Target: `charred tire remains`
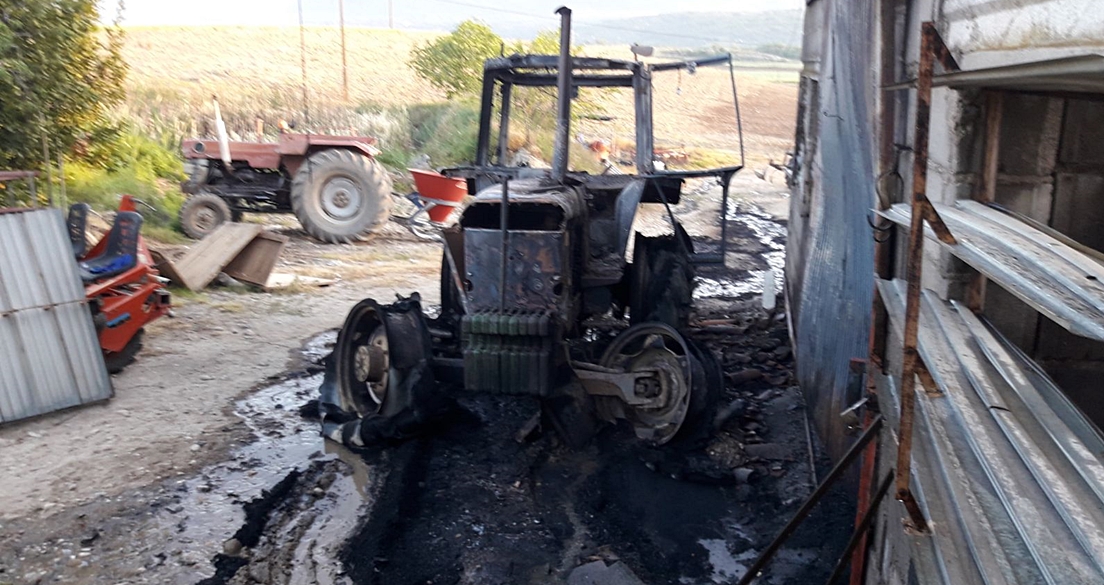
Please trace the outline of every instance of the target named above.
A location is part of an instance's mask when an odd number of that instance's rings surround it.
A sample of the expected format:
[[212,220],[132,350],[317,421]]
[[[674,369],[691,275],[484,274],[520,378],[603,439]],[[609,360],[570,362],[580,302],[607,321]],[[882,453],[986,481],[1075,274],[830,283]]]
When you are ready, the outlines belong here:
[[361,239],[378,229],[388,220],[391,206],[391,179],[385,170],[374,159],[343,149],[329,149],[312,154],[300,167],[293,180],[291,190],[291,207],[304,229],[312,236],[327,243],[346,243]]
[[240,212],[236,217],[225,201],[219,196],[208,193],[202,193],[188,197],[182,206],[179,213],[179,219],[181,227],[185,234],[194,239],[202,239],[212,232],[220,225],[229,221],[236,221],[240,216]]
[[349,314],[338,336],[334,352],[328,357],[319,406],[323,424],[323,433],[329,438],[355,448],[401,441],[423,433],[444,418],[451,409],[451,400],[442,393],[430,366],[431,347],[428,329],[417,298],[410,298],[384,307],[371,299],[360,302]]
[[630,319],[633,324],[656,321],[681,329],[688,325],[692,299],[694,271],[689,259],[688,239],[681,227],[676,224],[676,235],[655,237],[647,237],[637,233],[635,240],[631,272],[633,280],[630,289]]

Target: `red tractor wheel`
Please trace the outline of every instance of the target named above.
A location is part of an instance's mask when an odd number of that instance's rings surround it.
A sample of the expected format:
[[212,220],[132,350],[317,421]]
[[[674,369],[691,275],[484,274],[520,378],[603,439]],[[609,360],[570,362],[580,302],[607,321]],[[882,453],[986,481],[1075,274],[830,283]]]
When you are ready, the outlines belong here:
[[185,234],[197,240],[202,239],[211,233],[220,225],[234,219],[231,210],[225,201],[217,195],[206,193],[201,193],[188,198],[181,207],[179,214],[180,225]]
[[376,160],[344,149],[331,149],[312,154],[299,168],[292,183],[291,196],[292,209],[304,228],[312,236],[327,243],[346,243],[361,239],[378,230],[390,217],[392,181],[386,171]]

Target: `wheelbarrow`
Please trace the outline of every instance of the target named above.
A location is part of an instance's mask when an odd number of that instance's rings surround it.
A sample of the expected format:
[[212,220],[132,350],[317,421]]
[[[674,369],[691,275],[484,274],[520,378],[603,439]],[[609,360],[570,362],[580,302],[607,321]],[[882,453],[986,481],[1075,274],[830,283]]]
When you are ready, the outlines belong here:
[[415,169],[408,169],[414,179],[415,191],[404,196],[416,206],[416,211],[406,219],[409,229],[417,236],[424,239],[439,240],[441,230],[448,225],[449,219],[455,210],[461,207],[468,194],[467,182],[463,179],[447,177],[434,171]]

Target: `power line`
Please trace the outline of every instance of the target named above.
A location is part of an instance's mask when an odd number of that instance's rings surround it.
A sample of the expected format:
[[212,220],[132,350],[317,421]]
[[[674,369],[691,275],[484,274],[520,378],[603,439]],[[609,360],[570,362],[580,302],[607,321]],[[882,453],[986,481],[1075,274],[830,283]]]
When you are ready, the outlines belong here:
[[[654,31],[604,24],[576,23],[578,28],[601,28],[650,35],[657,35],[695,40],[710,43],[724,43],[732,41],[666,32]],[[485,10],[487,11],[522,16],[544,20],[549,20],[548,16],[503,8],[488,6],[455,0],[431,0],[436,2]]]

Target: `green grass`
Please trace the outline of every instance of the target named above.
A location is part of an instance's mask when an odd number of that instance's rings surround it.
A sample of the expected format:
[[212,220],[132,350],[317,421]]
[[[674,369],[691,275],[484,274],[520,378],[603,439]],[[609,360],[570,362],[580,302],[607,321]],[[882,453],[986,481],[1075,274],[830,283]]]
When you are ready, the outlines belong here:
[[64,170],[67,203],[85,202],[92,206],[95,211],[102,213],[117,209],[121,195],[131,195],[149,206],[139,205],[138,212],[144,217],[143,233],[149,237],[168,243],[183,243],[184,239],[177,233],[177,216],[184,199],[178,185],[184,177],[182,162],[173,150],[151,138],[129,131],[125,131],[94,145],[88,150],[82,160],[66,163]]
[[146,237],[161,243],[183,245],[191,241],[179,231],[171,227],[145,224],[141,233]]
[[197,292],[180,286],[172,285],[169,290],[174,305],[183,306],[194,303],[201,304],[210,304],[210,299],[207,293],[202,291]]

